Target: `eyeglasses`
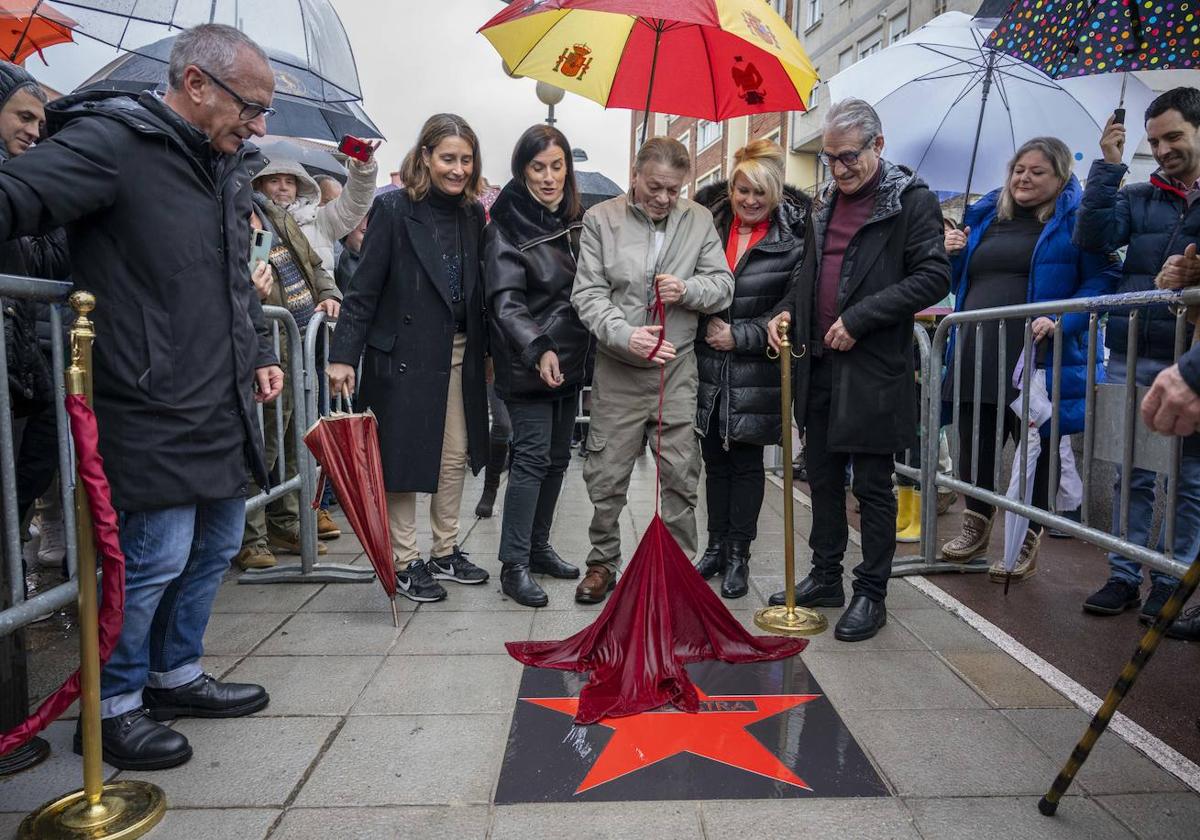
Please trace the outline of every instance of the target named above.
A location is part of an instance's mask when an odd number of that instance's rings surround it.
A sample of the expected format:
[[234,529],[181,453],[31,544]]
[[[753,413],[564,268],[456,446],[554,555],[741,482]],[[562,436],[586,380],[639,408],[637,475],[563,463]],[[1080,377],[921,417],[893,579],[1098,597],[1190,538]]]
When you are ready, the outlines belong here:
[[246,100],[228,85],[206,69],[198,66],[196,68],[238,103],[241,107],[239,119],[244,122],[249,122],[260,116],[269,117],[276,115],[276,109],[257,103]]
[[841,163],[844,167],[849,168],[857,164],[863,151],[864,151],[873,144],[875,138],[871,138],[856,151],[851,151],[845,152],[835,155],[822,151],[818,154],[819,160],[827,167],[831,167],[834,161]]

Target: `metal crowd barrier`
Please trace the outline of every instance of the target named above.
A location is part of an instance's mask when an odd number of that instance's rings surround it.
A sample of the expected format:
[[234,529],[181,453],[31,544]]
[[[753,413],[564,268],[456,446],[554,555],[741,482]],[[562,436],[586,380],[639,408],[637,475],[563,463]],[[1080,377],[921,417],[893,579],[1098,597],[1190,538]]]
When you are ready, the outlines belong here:
[[[374,570],[342,564],[317,562],[317,535],[316,514],[312,505],[317,483],[317,464],[304,442],[304,435],[320,416],[328,414],[331,406],[327,388],[321,388],[324,368],[328,361],[328,341],[336,322],[328,320],[324,311],[317,311],[309,321],[302,343],[296,323],[288,311],[280,307],[266,306],[263,311],[272,322],[273,338],[277,355],[281,349],[281,323],[287,335],[287,363],[285,390],[289,388],[293,411],[292,438],[294,452],[285,458],[283,411],[274,411],[278,455],[272,489],[247,500],[247,511],[265,506],[274,500],[290,493],[299,493],[300,537],[300,561],[262,569],[249,569],[237,579],[240,584],[297,583],[358,583],[374,581]],[[288,479],[285,462],[293,460],[297,474]],[[263,410],[259,405],[259,424],[263,429]],[[317,365],[318,351],[323,363]]]
[[0,296],[13,300],[30,301],[49,304],[52,340],[51,376],[53,381],[61,497],[68,577],[68,581],[27,598],[25,569],[23,564],[20,515],[17,508],[16,455],[14,448],[14,423],[8,386],[7,350],[0,341],[0,508],[3,512],[2,528],[6,591],[0,595],[0,638],[51,612],[65,607],[76,600],[78,592],[76,577],[77,551],[75,532],[74,489],[74,459],[65,407],[65,359],[61,305],[65,304],[72,288],[70,283],[0,275]]
[[[1136,384],[1137,342],[1143,310],[1151,306],[1175,306],[1175,359],[1183,352],[1187,334],[1185,306],[1200,303],[1200,287],[1181,291],[1155,291],[1028,304],[954,313],[945,317],[936,329],[923,382],[920,484],[932,501],[935,488],[947,488],[995,507],[998,518],[1007,511],[1176,577],[1182,577],[1188,565],[1173,556],[1179,471],[1183,441],[1151,433],[1140,420],[1139,403],[1149,387]],[[963,341],[955,340],[951,433],[956,464],[954,476],[938,473],[938,445],[942,408],[943,360],[952,332],[961,337],[966,329],[974,329],[981,340],[985,323],[997,322],[998,406],[1007,406],[1007,319],[1023,320],[1022,354],[1027,371],[1036,367],[1031,325],[1040,316],[1056,317],[1074,313],[1088,313],[1086,391],[1082,457],[1079,468],[1083,491],[1081,522],[1064,517],[1054,510],[1058,493],[1063,337],[1060,323],[1054,330],[1046,385],[1052,408],[1050,424],[1048,511],[1006,496],[1002,489],[1003,410],[997,411],[994,492],[979,486],[980,405],[982,400],[982,341],[977,339],[973,355],[972,432],[972,475],[961,476],[960,457],[964,443],[957,436],[962,407]],[[1135,467],[1166,475],[1163,553],[1128,540],[1131,475]],[[1092,527],[1088,514],[1092,468],[1096,459],[1119,464],[1121,478],[1117,512],[1119,534],[1104,526]],[[919,559],[894,563],[893,575],[986,570],[987,562],[953,563],[938,559],[937,504],[929,503],[922,510],[922,554]],[[1122,384],[1098,383],[1096,354],[1101,351],[1099,319],[1127,318],[1130,336],[1124,351],[1128,380]],[[1016,460],[1020,488],[1027,486],[1027,439],[1018,440]],[[1030,414],[1029,389],[1024,389],[1021,401],[1022,428],[1027,428]],[[915,471],[897,471],[916,478]]]

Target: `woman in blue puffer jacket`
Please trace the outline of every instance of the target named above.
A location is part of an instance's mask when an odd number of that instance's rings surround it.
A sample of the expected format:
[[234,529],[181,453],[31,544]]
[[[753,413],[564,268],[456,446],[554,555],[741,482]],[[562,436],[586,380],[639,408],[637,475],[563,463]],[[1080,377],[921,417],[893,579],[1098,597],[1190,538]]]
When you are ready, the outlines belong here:
[[[984,196],[966,211],[963,230],[947,232],[946,247],[954,259],[953,291],[956,311],[961,311],[1099,295],[1115,289],[1121,266],[1114,256],[1082,252],[1071,241],[1082,190],[1071,171],[1072,157],[1066,145],[1056,138],[1041,137],[1024,143],[1009,164],[1006,185]],[[1005,385],[1001,389],[999,370],[998,322],[986,323],[982,330],[982,398],[979,406],[977,484],[992,491],[996,458],[995,433],[998,411],[1003,411],[1004,436],[1018,445],[1023,433],[1020,418],[1007,406],[1018,396],[1010,381],[1022,348],[1024,320],[1017,318],[1006,321]],[[1064,315],[1059,430],[1064,436],[1083,430],[1086,385],[1088,314]],[[960,476],[971,477],[973,467],[975,325],[960,330],[963,347],[960,392]],[[987,552],[994,509],[982,502],[968,498],[961,534],[942,546],[945,559],[964,563]],[[1034,574],[1041,529],[1034,525],[1027,534],[1012,578],[1018,580]],[[1033,339],[1044,345],[1044,355],[1035,348],[1040,367],[1049,368],[1055,320],[1041,316],[1032,322]],[[1049,446],[1045,445],[1035,471],[1033,505],[1048,510]],[[954,400],[953,344],[947,354],[948,373],[942,396],[944,400]],[[1003,562],[999,561],[990,569],[993,580],[1004,581]],[[1048,439],[1049,422],[1040,431]]]

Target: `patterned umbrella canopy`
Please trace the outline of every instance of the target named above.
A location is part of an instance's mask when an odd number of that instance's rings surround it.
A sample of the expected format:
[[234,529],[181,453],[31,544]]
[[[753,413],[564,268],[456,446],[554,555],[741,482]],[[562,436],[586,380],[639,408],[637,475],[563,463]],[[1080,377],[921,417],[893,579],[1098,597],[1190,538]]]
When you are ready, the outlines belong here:
[[1200,64],[1200,0],[1016,0],[995,28],[987,44],[1037,67],[1053,78],[1127,71],[1193,68]]

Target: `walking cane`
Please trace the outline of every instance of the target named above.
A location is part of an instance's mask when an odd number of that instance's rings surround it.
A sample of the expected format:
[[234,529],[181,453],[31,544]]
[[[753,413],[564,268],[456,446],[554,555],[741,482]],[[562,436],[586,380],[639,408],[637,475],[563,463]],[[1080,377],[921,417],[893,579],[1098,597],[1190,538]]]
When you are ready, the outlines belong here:
[[1053,816],[1062,797],[1089,756],[1101,734],[1105,731],[1119,704],[1133,685],[1136,679],[1155,651],[1167,628],[1174,620],[1200,584],[1200,556],[1193,561],[1172,595],[1163,607],[1153,625],[1142,638],[1136,651],[1124,668],[1079,742],[1047,793],[1038,803],[1038,809],[1044,816]]
[[785,319],[778,326],[780,349],[777,355],[768,347],[767,356],[780,359],[781,379],[781,408],[784,473],[783,477],[785,566],[785,605],[760,609],[755,615],[755,623],[759,628],[778,635],[795,636],[817,635],[827,629],[828,622],[824,615],[812,609],[796,607],[795,600],[794,518],[792,437],[791,432],[792,390],[791,361],[793,357],[800,358],[804,353],[794,354],[788,336],[790,325]]

